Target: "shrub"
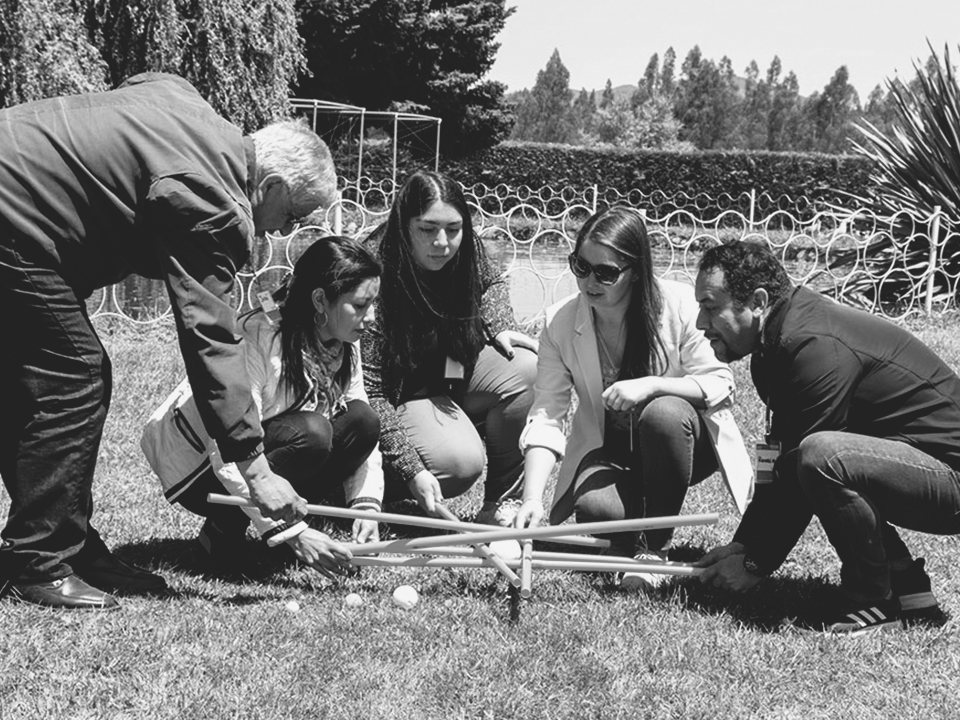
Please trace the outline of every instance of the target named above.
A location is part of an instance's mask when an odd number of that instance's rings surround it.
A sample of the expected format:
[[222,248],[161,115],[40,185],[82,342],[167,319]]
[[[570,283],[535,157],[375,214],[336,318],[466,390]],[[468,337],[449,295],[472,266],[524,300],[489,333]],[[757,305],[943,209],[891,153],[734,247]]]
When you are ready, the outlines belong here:
[[851,195],[867,194],[871,162],[862,157],[811,153],[743,152],[715,151],[700,152],[640,151],[578,147],[530,143],[507,142],[457,161],[444,163],[445,170],[467,185],[482,183],[492,186],[502,183],[513,186],[525,185],[531,188],[571,186],[581,188],[597,185],[600,191],[614,189],[624,194],[635,191],[651,195],[658,192],[669,197],[683,193],[691,197],[700,194],[719,197],[725,194],[735,197],[754,190],[776,197],[785,196],[826,203],[848,203]]

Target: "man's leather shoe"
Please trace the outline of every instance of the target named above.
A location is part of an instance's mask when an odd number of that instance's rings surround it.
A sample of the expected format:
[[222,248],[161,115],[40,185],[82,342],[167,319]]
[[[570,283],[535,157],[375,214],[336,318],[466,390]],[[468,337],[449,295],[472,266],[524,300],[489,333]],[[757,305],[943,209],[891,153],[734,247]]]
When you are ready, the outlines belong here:
[[76,574],[86,582],[114,593],[127,595],[161,593],[167,590],[167,583],[163,577],[138,567],[127,564],[109,552],[89,562],[68,561]]
[[69,576],[48,582],[36,583],[10,583],[10,595],[25,602],[48,607],[68,609],[108,609],[120,607],[117,599],[111,595],[89,585],[75,575]]

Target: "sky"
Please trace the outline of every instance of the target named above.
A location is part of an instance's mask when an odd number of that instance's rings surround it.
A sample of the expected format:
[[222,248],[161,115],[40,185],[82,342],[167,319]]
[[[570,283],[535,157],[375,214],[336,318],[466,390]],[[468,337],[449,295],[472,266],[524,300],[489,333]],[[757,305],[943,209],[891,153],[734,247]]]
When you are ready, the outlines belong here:
[[496,40],[502,43],[488,78],[506,83],[510,92],[531,87],[556,48],[570,75],[570,87],[602,90],[609,78],[615,87],[638,82],[653,52],[661,57],[671,45],[677,56],[676,73],[690,49],[698,44],[703,56],[717,62],[725,55],[731,59],[734,72],[742,76],[751,59],[756,61],[762,77],[776,54],[780,58],[784,76],[793,69],[803,95],[822,90],[840,66],[845,64],[863,103],[872,89],[889,77],[912,78],[914,61],[924,62],[929,55],[927,39],[941,56],[946,42],[950,48],[952,65],[960,64],[960,0],[507,0],[507,5],[517,8]]

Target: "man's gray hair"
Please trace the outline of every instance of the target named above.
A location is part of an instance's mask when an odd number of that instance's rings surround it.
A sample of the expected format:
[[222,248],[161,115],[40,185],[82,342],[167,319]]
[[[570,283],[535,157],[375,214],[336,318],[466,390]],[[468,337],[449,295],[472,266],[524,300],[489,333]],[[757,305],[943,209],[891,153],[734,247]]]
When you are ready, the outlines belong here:
[[269,174],[276,173],[284,180],[291,192],[295,211],[305,216],[316,209],[318,201],[323,208],[329,208],[336,200],[337,186],[336,172],[329,148],[302,120],[287,120],[273,123],[251,134],[255,146],[257,167],[257,184]]

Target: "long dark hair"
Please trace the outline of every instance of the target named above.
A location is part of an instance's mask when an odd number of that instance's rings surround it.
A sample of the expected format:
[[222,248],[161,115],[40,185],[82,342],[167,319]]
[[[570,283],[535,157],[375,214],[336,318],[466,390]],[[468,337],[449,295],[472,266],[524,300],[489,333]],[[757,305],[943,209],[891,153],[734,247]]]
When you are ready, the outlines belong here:
[[[365,280],[379,277],[382,271],[380,263],[368,250],[353,240],[340,236],[327,236],[312,243],[297,261],[287,285],[275,294],[275,299],[280,303],[281,381],[292,394],[300,397],[310,391],[311,386],[307,376],[322,366],[321,361],[327,351],[323,348],[317,331],[316,312],[312,297],[315,289],[322,289],[328,302],[334,303],[344,294],[352,291]],[[343,393],[349,385],[354,360],[351,345],[344,342],[342,364],[333,379]],[[324,378],[314,378],[321,386]]]
[[664,371],[665,352],[660,334],[660,326],[663,303],[661,292],[654,276],[652,256],[645,224],[640,214],[630,207],[614,206],[589,218],[581,228],[576,239],[575,252],[588,240],[611,249],[623,257],[636,275],[629,305],[626,311],[627,333],[620,379],[626,379],[658,374]]
[[[401,373],[409,372],[417,365],[418,355],[432,333],[436,333],[442,350],[451,357],[467,366],[473,365],[485,341],[483,325],[480,310],[483,291],[480,269],[483,261],[483,248],[474,233],[469,209],[459,184],[448,176],[436,172],[421,170],[410,176],[398,192],[380,240],[380,257],[384,268],[378,313],[385,342],[385,361]],[[409,226],[411,220],[422,215],[438,201],[456,208],[462,219],[462,238],[458,252],[441,270],[433,272],[420,269],[413,257]]]

